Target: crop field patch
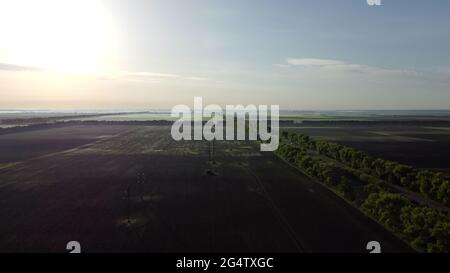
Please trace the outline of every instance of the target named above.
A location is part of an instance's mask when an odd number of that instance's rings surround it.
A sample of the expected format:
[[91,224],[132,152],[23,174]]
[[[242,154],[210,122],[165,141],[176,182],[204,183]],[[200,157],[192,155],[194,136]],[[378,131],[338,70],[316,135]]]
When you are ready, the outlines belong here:
[[0,218],[9,220],[0,223],[0,251],[64,251],[67,241],[77,240],[81,243],[85,252],[112,251],[178,252],[183,251],[210,252],[318,252],[341,251],[364,252],[367,241],[376,239],[382,242],[385,251],[409,251],[404,243],[346,203],[334,194],[308,178],[270,152],[259,152],[259,143],[246,141],[219,141],[212,143],[205,141],[175,141],[170,138],[170,126],[142,126],[119,132],[116,136],[66,150],[28,159],[0,169]]
[[0,135],[0,164],[18,162],[41,156],[74,148],[87,144],[112,137],[131,129],[131,126],[67,126],[60,128],[55,128]]
[[440,127],[386,126],[366,126],[362,127],[350,126],[346,127],[342,126],[338,128],[307,127],[309,128],[290,128],[290,130],[306,134],[311,136],[316,139],[328,140],[352,147],[367,152],[373,156],[383,158],[421,168],[427,168],[434,169],[450,173],[450,158],[447,153],[450,149],[450,131]]

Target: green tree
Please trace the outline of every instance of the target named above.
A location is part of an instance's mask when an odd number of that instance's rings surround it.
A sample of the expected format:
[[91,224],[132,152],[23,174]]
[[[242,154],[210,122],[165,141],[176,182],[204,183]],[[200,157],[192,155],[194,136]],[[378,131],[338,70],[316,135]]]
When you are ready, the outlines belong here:
[[402,208],[406,206],[410,205],[410,202],[406,199],[398,194],[395,194],[381,191],[377,193],[371,193],[363,203],[362,208],[381,222],[396,231],[402,230],[402,223],[400,219],[400,213]]

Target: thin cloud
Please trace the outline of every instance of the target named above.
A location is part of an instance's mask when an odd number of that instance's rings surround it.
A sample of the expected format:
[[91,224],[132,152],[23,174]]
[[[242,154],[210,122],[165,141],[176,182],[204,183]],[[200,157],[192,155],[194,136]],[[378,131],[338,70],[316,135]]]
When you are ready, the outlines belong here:
[[207,81],[210,79],[203,77],[194,76],[190,76],[175,74],[166,73],[148,72],[134,72],[124,71],[119,73],[119,76],[124,77],[135,77],[139,78],[160,79],[176,79],[180,80],[197,81]]
[[291,66],[288,64],[274,64],[275,67],[283,68],[287,68]]
[[[112,80],[120,78],[135,79],[144,79],[150,82],[160,82],[166,79],[172,79],[188,81],[193,81],[197,82],[202,81],[210,81],[210,79],[205,77],[181,75],[177,74],[140,71],[136,72],[124,71],[120,72],[100,75],[96,78],[99,80]],[[43,71],[45,70],[40,68],[29,66],[24,66],[12,64],[4,63],[0,63],[0,71],[9,71],[13,72],[30,71]]]
[[121,76],[140,77],[150,77],[155,78],[153,77],[160,78],[177,78],[181,77],[179,75],[163,73],[145,72],[131,72],[125,71],[120,73]]
[[356,73],[375,74],[396,75],[415,76],[419,76],[422,74],[419,72],[414,70],[404,69],[388,69],[371,66],[365,64],[361,64],[349,63],[344,61],[331,59],[305,58],[287,58],[286,61],[287,65],[292,66],[297,66],[310,67],[322,69],[327,70],[331,70],[339,72],[351,72]]
[[23,66],[12,64],[4,63],[0,63],[0,71],[36,71],[40,70],[39,68],[27,66]]
[[316,66],[323,67],[328,66],[341,65],[345,64],[344,62],[336,60],[326,59],[306,58],[287,58],[286,61],[288,64],[298,66]]
[[445,75],[450,76],[450,67],[439,67],[437,70],[438,73]]

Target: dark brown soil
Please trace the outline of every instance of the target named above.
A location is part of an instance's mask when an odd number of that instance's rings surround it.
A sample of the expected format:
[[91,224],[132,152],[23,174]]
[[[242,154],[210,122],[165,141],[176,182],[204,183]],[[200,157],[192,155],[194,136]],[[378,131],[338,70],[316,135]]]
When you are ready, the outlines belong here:
[[[170,127],[141,127],[141,128],[98,142],[78,148],[24,161],[0,169],[0,251],[37,252],[65,252],[66,243],[74,240],[80,242],[84,252],[257,252],[366,252],[365,246],[368,241],[378,240],[385,252],[398,252],[409,251],[405,244],[332,193],[307,178],[281,161],[271,153],[260,153],[258,144],[245,142],[216,142],[214,164],[210,165],[208,149],[209,144],[203,141],[175,142],[170,138]],[[213,170],[217,175],[204,175],[207,169]]]

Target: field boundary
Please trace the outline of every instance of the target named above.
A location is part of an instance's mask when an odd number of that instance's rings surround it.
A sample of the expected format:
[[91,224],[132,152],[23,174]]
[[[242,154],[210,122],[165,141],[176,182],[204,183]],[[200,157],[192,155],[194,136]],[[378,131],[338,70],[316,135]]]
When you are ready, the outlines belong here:
[[285,162],[285,163],[301,173],[303,175],[307,177],[312,181],[317,184],[321,186],[325,189],[331,192],[342,200],[346,202],[348,204],[353,208],[354,208],[365,216],[389,232],[408,246],[415,252],[419,252],[419,250],[414,247],[397,233],[382,223],[378,221],[372,216],[368,214],[363,210],[346,199],[338,192],[330,187],[329,187],[315,178],[311,176],[306,173],[301,169],[293,164],[289,162],[276,153],[274,152],[272,153],[278,158]]

